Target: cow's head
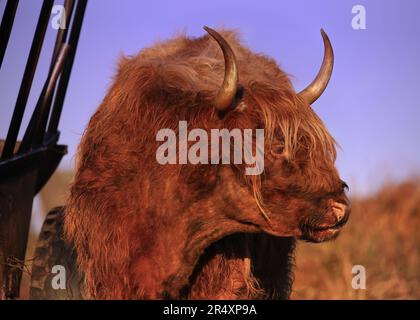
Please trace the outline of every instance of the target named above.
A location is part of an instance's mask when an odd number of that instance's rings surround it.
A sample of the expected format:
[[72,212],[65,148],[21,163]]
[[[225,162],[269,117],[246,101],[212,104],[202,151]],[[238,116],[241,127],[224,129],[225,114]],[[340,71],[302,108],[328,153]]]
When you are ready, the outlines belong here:
[[[266,221],[262,223],[251,214],[249,220],[244,213],[241,218],[245,223],[256,224],[268,233],[280,236],[293,236],[310,241],[319,242],[335,238],[343,225],[347,222],[350,212],[350,205],[345,193],[347,186],[340,178],[334,164],[336,155],[335,142],[311,107],[312,103],[319,98],[329,82],[333,67],[333,50],[327,35],[321,30],[325,50],[323,63],[318,74],[313,82],[301,92],[296,93],[291,86],[287,77],[268,58],[255,55],[248,57],[250,64],[265,62],[267,70],[257,70],[258,74],[250,74],[250,67],[245,67],[242,74],[240,66],[244,66],[244,54],[240,53],[239,67],[233,50],[225,39],[214,30],[205,27],[206,31],[217,41],[223,51],[225,62],[225,78],[213,104],[224,127],[232,128],[236,126],[265,129],[265,157],[263,174],[258,177],[244,177],[244,182],[251,186],[253,197]],[[243,170],[242,166],[237,166],[239,173]]]

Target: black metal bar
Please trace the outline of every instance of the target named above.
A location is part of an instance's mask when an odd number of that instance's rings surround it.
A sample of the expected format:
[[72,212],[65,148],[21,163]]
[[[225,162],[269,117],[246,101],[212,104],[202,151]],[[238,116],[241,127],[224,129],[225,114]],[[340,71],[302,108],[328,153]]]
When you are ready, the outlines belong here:
[[16,12],[19,0],[8,0],[4,11],[0,27],[0,69],[2,64],[5,53],[7,47],[11,32]]
[[38,100],[23,138],[19,148],[19,153],[23,153],[28,151],[30,149],[34,139],[36,122],[41,118],[45,118],[40,114],[41,107],[49,113],[51,105],[53,93],[54,89],[48,99],[46,103],[48,104],[42,107],[44,99],[46,95],[47,87],[51,77],[51,75],[56,64],[57,57],[61,48],[65,41],[67,37],[67,32],[74,9],[74,0],[66,0],[65,2],[66,24],[66,28],[58,31],[53,52],[49,71],[47,79],[44,85]]
[[64,101],[70,77],[79,39],[85,11],[87,4],[87,0],[78,0],[69,41],[71,47],[66,64],[65,64],[58,86],[51,116],[48,128],[48,134],[54,134],[57,132],[59,121],[61,114]]
[[50,16],[54,0],[44,0],[39,17],[26,66],[20,88],[12,119],[8,132],[2,155],[2,159],[7,158],[12,156],[21,124],[24,112],[32,83],[42,46]]
[[69,46],[67,43],[63,43],[55,64],[52,71],[49,74],[42,90],[42,93],[38,101],[25,135],[19,148],[19,153],[24,153],[34,146],[40,145],[45,132],[45,130],[51,105],[51,101],[56,85],[57,80],[60,74],[69,51]]
[[64,6],[66,15],[65,20],[66,24],[64,29],[60,28],[57,34],[56,40],[55,44],[51,61],[50,70],[51,73],[51,69],[52,70],[62,45],[66,40],[68,31],[68,27],[69,27],[73,11],[74,4],[74,0],[65,0],[65,2]]
[[46,89],[45,94],[42,100],[41,105],[40,111],[38,116],[38,120],[34,128],[34,139],[33,143],[36,145],[41,143],[43,139],[48,119],[51,103],[52,96],[53,94],[58,77],[60,74],[64,63],[68,54],[70,46],[67,44],[63,44],[61,49],[58,55],[57,60],[51,75],[48,80]]

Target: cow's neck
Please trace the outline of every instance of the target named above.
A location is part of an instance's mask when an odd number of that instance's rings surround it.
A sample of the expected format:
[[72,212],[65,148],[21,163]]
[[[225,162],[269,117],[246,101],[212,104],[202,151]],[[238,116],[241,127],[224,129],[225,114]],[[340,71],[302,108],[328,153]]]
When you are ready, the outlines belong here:
[[[133,270],[141,291],[145,293],[145,298],[181,298],[187,294],[196,268],[208,248],[217,251],[216,247],[221,246],[223,254],[214,254],[211,263],[216,265],[219,261],[233,272],[237,272],[239,277],[248,277],[246,282],[252,284],[252,276],[250,272],[252,258],[246,256],[255,244],[253,239],[260,239],[251,237],[242,244],[235,234],[241,233],[252,234],[261,232],[261,226],[267,222],[262,215],[252,196],[247,188],[238,184],[230,169],[226,169],[218,179],[219,183],[210,191],[206,192],[204,196],[193,196],[186,198],[182,193],[178,192],[180,206],[176,207],[176,211],[166,215],[169,219],[162,222],[163,218],[157,218],[150,223],[159,223],[153,226],[153,239],[154,245],[152,251],[137,257]],[[156,215],[165,217],[165,212],[160,212]],[[176,191],[172,190],[168,194],[176,194]]]
[[188,288],[187,297],[191,299],[263,299],[267,298],[288,299],[291,289],[293,256],[295,240],[291,238],[285,238],[275,237],[260,233],[261,234],[236,234],[223,238],[207,248],[196,267],[191,280],[192,285]]

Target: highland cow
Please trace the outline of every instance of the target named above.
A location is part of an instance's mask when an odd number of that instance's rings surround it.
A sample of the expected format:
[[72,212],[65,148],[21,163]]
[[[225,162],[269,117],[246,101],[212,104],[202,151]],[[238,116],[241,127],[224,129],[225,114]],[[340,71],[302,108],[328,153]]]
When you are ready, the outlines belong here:
[[[333,51],[327,35],[322,31],[325,49],[324,60],[316,79],[300,93],[295,92],[288,77],[271,58],[252,52],[240,43],[235,32],[222,30],[218,32],[206,27],[208,35],[194,39],[181,36],[146,49],[134,56],[121,58],[115,79],[102,103],[89,122],[78,150],[77,170],[65,211],[65,237],[74,244],[79,268],[84,274],[84,297],[100,299],[239,299],[288,298],[291,289],[293,256],[296,239],[318,242],[334,239],[349,217],[349,206],[345,191],[347,186],[340,178],[334,164],[336,156],[335,142],[310,105],[322,94],[330,78],[333,64]],[[211,129],[264,129],[264,172],[260,175],[245,175],[245,164],[181,164],[161,165],[156,160],[156,151],[159,146],[155,136],[161,128],[170,128],[176,132],[180,121],[187,121],[189,127],[205,129],[209,134]]]

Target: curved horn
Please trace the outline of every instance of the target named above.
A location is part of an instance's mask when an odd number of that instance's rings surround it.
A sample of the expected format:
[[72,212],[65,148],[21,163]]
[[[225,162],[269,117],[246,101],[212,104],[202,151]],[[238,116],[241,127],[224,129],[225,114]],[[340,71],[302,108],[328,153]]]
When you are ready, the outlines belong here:
[[320,69],[316,77],[308,87],[301,91],[298,95],[311,104],[317,100],[321,95],[326,88],[331,77],[332,71],[333,70],[334,56],[333,50],[329,38],[322,28],[321,33],[323,38],[324,46],[324,56],[322,64]]
[[238,70],[237,65],[236,58],[231,47],[221,35],[214,30],[204,25],[204,29],[209,33],[209,35],[217,41],[223,52],[225,64],[225,73],[223,83],[214,101],[214,105],[217,110],[221,111],[225,110],[231,106],[236,94],[238,86]]

